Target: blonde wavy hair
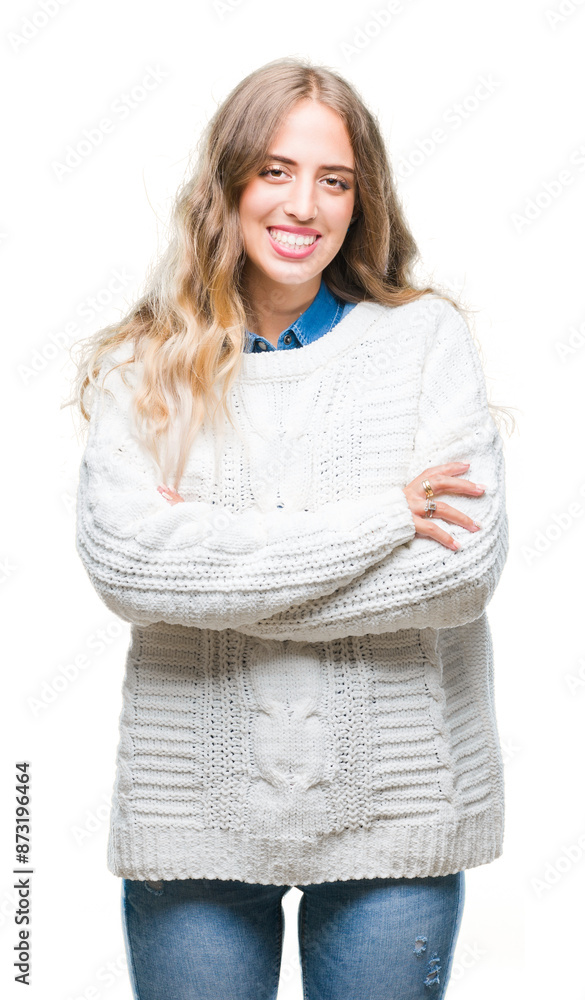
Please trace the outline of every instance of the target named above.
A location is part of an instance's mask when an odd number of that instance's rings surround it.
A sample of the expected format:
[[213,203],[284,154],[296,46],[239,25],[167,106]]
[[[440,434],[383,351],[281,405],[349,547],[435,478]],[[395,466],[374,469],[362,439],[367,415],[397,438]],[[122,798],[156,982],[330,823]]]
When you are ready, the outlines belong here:
[[[355,218],[336,257],[325,267],[322,277],[331,291],[344,302],[372,301],[396,307],[431,293],[449,301],[463,313],[461,306],[445,291],[435,286],[416,287],[410,272],[419,253],[399,202],[379,125],[352,85],[332,70],[304,59],[286,57],[272,61],[247,75],[228,95],[208,123],[198,144],[196,165],[176,195],[171,214],[171,239],[157,264],[149,270],[143,294],[123,318],[73,345],[80,351],[73,397],[62,405],[77,405],[84,421],[91,419],[85,404],[87,391],[110,391],[96,380],[106,354],[127,343],[131,356],[108,370],[140,362],[141,376],[132,398],[134,426],[160,472],[162,482],[178,490],[193,440],[206,418],[222,411],[234,427],[227,396],[238,373],[246,342],[246,318],[250,313],[242,278],[245,253],[239,218],[239,198],[246,185],[266,165],[272,137],[299,100],[314,100],[337,112],[347,128],[355,159]],[[503,408],[490,404],[495,417]]]

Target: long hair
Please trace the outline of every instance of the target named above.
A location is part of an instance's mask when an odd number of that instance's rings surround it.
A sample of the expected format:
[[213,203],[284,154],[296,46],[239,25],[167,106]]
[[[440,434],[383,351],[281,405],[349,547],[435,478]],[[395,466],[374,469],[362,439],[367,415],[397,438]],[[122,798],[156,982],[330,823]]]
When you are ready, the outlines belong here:
[[[74,397],[62,405],[76,404],[86,422],[91,417],[85,405],[87,391],[110,391],[96,382],[104,356],[126,344],[129,356],[108,370],[140,362],[141,378],[132,397],[134,426],[160,472],[161,481],[178,488],[193,440],[206,418],[222,412],[234,427],[227,400],[246,345],[247,300],[241,276],[246,257],[239,219],[239,198],[245,186],[266,164],[272,137],[298,101],[310,99],[336,111],[346,126],[354,155],[356,192],[354,210],[357,216],[337,254],[324,269],[322,279],[336,296],[346,302],[374,301],[394,308],[433,292],[462,309],[450,295],[435,286],[415,287],[411,269],[419,254],[398,198],[379,125],[352,85],[331,69],[287,56],[268,63],[246,76],[219,106],[200,138],[196,165],[176,195],[171,214],[171,237],[166,250],[148,275],[143,293],[123,318],[74,345],[82,351],[74,386]],[[270,300],[259,307],[270,310]]]

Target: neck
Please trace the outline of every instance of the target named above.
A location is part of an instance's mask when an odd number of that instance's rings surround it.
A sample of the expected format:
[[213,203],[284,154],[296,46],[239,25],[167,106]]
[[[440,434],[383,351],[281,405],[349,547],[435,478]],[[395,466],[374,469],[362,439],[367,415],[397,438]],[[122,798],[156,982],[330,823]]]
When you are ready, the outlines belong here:
[[311,305],[319,290],[321,282],[321,273],[301,284],[287,285],[275,281],[260,272],[253,275],[249,273],[244,275],[244,293],[246,304],[247,327],[253,333],[266,339],[275,345],[281,332],[289,326]]

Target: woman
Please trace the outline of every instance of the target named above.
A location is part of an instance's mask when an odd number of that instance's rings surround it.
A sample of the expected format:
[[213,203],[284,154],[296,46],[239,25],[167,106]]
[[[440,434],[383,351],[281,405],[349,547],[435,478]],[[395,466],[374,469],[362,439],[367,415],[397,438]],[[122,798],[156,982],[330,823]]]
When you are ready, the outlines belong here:
[[283,930],[282,898],[292,885],[300,888],[299,946],[306,999],[445,996],[464,904],[464,870],[499,858],[503,839],[503,769],[494,710],[492,646],[485,610],[500,577],[508,549],[502,441],[488,405],[479,355],[457,304],[431,287],[415,288],[409,273],[417,249],[399,207],[379,127],[349,83],[327,69],[294,59],[278,59],[246,77],[227,98],[209,125],[198,167],[177,197],[173,238],[143,297],[121,322],[92,337],[78,379],[79,401],[91,386],[93,406],[78,488],[77,549],[93,585],[109,609],[131,624],[108,850],[108,869],[122,878],[123,927],[134,995],[139,998],[275,998],[278,984]]

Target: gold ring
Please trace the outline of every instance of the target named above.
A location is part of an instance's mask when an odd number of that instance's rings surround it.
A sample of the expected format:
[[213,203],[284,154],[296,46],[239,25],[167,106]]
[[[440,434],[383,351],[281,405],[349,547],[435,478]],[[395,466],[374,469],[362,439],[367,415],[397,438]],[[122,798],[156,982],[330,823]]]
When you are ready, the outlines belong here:
[[427,498],[433,497],[434,492],[428,479],[426,479],[421,483],[425,491]]

